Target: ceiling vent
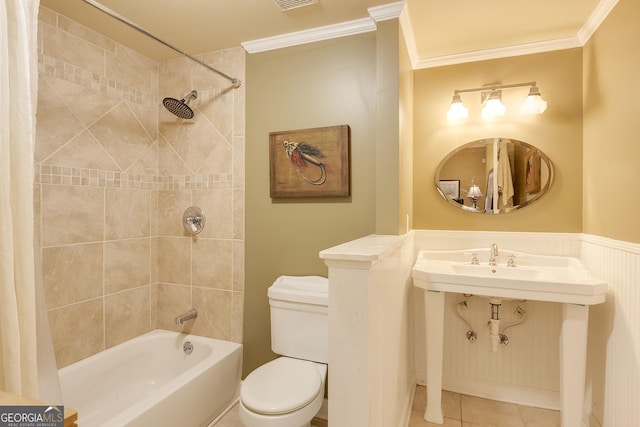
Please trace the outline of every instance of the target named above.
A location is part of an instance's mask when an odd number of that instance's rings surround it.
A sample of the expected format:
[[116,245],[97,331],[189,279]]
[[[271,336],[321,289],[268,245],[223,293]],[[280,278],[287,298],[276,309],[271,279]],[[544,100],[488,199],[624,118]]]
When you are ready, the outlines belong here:
[[287,11],[293,9],[318,3],[318,0],[274,0],[275,4],[283,11]]

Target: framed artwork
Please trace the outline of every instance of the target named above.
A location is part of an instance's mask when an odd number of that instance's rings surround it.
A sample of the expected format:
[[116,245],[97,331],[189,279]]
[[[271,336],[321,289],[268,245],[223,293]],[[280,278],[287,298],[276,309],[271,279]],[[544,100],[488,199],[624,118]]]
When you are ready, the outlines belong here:
[[270,132],[269,137],[270,187],[270,197],[275,198],[326,197],[348,197],[350,193],[350,129],[348,125],[335,126],[276,132]]
[[460,199],[460,180],[439,180],[438,186],[444,195],[449,199]]
[[530,194],[537,193],[541,190],[541,160],[540,153],[536,150],[532,149],[527,152],[524,157],[525,167],[525,191]]

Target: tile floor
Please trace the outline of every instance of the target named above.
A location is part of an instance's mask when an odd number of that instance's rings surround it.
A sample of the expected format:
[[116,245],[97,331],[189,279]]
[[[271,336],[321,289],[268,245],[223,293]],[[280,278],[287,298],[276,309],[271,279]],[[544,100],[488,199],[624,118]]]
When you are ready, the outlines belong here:
[[[423,415],[426,404],[426,387],[417,386],[410,420],[409,427],[560,427],[560,415],[558,411],[536,408],[520,405],[501,402],[443,391],[443,409],[445,420],[442,426],[424,421]],[[238,416],[237,405],[217,423],[214,427],[242,427]],[[392,427],[403,427],[401,426],[388,426]]]

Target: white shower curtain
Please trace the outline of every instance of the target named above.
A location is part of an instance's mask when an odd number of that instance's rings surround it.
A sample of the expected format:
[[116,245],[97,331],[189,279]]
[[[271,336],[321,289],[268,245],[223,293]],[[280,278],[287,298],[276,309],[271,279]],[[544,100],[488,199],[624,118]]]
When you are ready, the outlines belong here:
[[0,389],[38,399],[38,377],[36,331],[36,290],[34,252],[34,202],[33,194],[35,127],[35,113],[37,102],[37,20],[39,0],[0,0]]

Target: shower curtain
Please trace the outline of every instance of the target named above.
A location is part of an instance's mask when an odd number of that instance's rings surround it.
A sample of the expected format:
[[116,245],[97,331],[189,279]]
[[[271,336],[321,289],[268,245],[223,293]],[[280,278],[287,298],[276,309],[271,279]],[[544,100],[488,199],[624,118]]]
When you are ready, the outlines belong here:
[[34,202],[33,194],[35,127],[35,113],[37,102],[37,20],[39,0],[2,0],[0,4],[0,389],[38,399],[38,371],[36,335],[36,290],[34,248]]

